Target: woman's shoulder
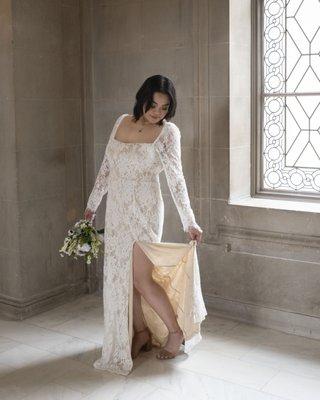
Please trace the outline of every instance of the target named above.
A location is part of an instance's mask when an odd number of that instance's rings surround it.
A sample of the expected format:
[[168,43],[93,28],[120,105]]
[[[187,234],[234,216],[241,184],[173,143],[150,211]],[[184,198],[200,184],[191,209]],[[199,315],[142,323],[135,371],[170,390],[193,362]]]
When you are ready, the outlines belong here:
[[180,130],[176,123],[175,123],[171,121],[166,121],[167,128],[167,132],[169,136],[174,136],[179,138],[181,135]]
[[121,127],[126,126],[127,126],[129,122],[132,117],[131,115],[126,113],[119,114],[115,121],[114,124],[114,125],[117,129],[120,125],[121,123]]
[[163,130],[163,131],[158,138],[155,143],[158,146],[163,147],[167,149],[173,147],[171,146],[175,147],[179,146],[181,136],[179,127],[173,122],[169,121],[165,121],[165,126]]
[[170,127],[174,129],[175,128],[177,128],[177,126],[174,122],[170,121],[167,121],[166,119],[166,124]]
[[120,114],[117,118],[117,121],[121,121],[122,119],[127,120],[132,118],[132,116],[131,115],[127,113],[122,113],[124,114]]

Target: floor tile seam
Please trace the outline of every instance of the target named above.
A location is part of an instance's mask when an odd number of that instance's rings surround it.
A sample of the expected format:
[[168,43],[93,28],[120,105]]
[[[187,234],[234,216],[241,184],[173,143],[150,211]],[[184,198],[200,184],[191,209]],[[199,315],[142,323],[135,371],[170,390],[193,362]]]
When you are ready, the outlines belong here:
[[[258,392],[262,392],[263,393],[259,388],[253,388],[252,386],[248,386],[231,381],[230,380],[219,377],[204,373],[205,372],[196,372],[188,367],[178,366],[179,369],[185,370],[192,373],[196,375],[201,375],[199,376],[207,377],[220,381],[229,383],[233,385],[239,386],[243,388],[248,389],[254,390]],[[137,377],[133,377],[129,379],[134,379],[146,382],[145,378]],[[270,380],[272,380],[275,376],[281,372],[281,371],[282,370],[278,369],[277,370]],[[155,384],[153,384],[158,386],[158,387],[163,389],[163,386],[162,386]],[[263,383],[262,387],[267,384],[268,383]],[[286,400],[288,399],[283,399]]]

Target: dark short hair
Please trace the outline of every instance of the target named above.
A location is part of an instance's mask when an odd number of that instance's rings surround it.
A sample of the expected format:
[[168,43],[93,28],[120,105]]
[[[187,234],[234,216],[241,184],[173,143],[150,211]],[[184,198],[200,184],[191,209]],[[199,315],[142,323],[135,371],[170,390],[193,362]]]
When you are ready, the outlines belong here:
[[[172,81],[168,78],[162,75],[154,75],[147,78],[139,89],[136,95],[136,99],[135,104],[133,110],[133,115],[136,122],[143,114],[143,105],[146,104],[145,112],[147,112],[151,107],[153,100],[153,93],[158,92],[168,95],[169,99],[169,105],[167,113],[164,118],[167,120],[169,120],[174,117],[177,105],[176,92]],[[158,121],[158,125],[162,125],[162,120]]]

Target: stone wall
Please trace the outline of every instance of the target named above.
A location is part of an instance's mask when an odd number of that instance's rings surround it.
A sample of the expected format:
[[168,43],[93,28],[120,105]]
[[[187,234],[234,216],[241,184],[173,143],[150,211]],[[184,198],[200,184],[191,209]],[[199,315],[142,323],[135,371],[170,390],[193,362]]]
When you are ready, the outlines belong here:
[[[42,0],[1,1],[0,18],[0,96],[1,162],[3,177],[1,184],[1,220],[5,229],[1,231],[0,262],[0,307],[20,317],[57,303],[68,295],[103,288],[101,263],[86,270],[82,264],[60,259],[57,250],[68,226],[81,216],[102,160],[103,153],[116,118],[123,113],[132,113],[135,93],[146,78],[154,74],[163,74],[172,79],[176,86],[178,98],[177,114],[173,121],[179,126],[182,136],[182,162],[191,201],[198,222],[204,230],[203,242],[198,248],[203,291],[208,308],[214,312],[257,324],[313,337],[319,337],[320,306],[318,293],[320,280],[318,227],[320,214],[290,209],[282,204],[282,208],[239,204],[236,200],[250,193],[250,0],[165,0],[161,2],[146,0],[80,0],[58,1]],[[165,204],[165,221],[162,241],[187,241],[163,173],[161,179]],[[97,227],[103,227],[106,197],[98,208]]]
[[77,1],[25,0],[1,1],[1,87],[0,92],[1,106],[1,161],[2,167],[1,220],[6,228],[2,237],[0,250],[1,260],[0,305],[3,312],[20,318],[56,304],[72,295],[87,290],[85,266],[61,258],[58,251],[69,226],[78,219],[83,210],[84,194],[82,114],[82,70],[80,8]]

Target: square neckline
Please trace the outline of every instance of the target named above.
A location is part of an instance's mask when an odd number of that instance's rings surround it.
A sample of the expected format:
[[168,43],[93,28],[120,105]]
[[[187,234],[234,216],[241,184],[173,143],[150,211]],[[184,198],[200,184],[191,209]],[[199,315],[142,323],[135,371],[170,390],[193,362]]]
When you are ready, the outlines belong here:
[[114,134],[113,132],[112,139],[116,142],[126,145],[154,145],[158,140],[163,133],[167,125],[167,122],[164,118],[164,125],[161,130],[159,134],[156,139],[152,142],[124,142],[119,140],[115,138],[118,128],[122,120],[126,115],[131,115],[127,113],[126,113],[124,114],[123,114],[118,123],[115,127]]

